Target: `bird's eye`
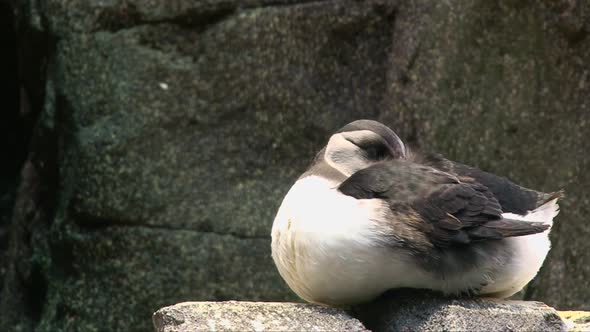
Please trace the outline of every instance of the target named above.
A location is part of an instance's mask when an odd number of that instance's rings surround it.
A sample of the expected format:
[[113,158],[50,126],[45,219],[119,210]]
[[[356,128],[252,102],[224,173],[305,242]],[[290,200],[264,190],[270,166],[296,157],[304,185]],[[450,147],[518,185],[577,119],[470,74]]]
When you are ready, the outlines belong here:
[[372,145],[368,147],[366,147],[363,149],[366,155],[367,159],[372,160],[383,160],[387,158],[388,156],[388,152],[387,148],[381,145]]
[[381,161],[393,157],[391,151],[386,144],[384,140],[376,135],[366,135],[358,137],[351,135],[345,135],[344,139],[353,144],[360,149],[362,154],[364,158],[370,161]]

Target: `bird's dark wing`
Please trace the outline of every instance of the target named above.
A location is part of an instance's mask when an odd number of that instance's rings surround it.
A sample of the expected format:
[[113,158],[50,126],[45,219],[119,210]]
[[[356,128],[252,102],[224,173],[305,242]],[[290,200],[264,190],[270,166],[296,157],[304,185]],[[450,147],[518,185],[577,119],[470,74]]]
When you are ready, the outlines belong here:
[[412,221],[412,226],[415,230],[425,234],[431,243],[440,248],[446,248],[476,241],[501,239],[507,237],[527,235],[541,232],[547,229],[548,225],[535,222],[528,222],[502,218],[502,208],[492,192],[485,186],[473,180],[464,182],[451,174],[426,166],[400,160],[392,160],[375,164],[357,172],[351,176],[339,186],[339,192],[360,199],[377,198],[387,201],[392,214],[402,219],[404,214],[418,216],[419,222]]
[[412,161],[420,164],[427,165],[442,171],[447,172],[461,178],[470,178],[477,182],[482,184],[488,188],[497,199],[502,208],[503,212],[508,212],[523,215],[533,210],[551,200],[562,196],[563,192],[546,193],[533,190],[520,186],[512,182],[507,178],[483,171],[477,168],[451,161],[435,153],[412,153]]

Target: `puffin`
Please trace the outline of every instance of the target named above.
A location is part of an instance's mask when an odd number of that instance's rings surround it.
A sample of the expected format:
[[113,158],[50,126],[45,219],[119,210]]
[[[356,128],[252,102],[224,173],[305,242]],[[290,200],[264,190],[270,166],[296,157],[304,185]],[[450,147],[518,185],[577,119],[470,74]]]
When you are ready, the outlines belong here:
[[274,220],[271,233],[272,258],[281,276],[295,293],[305,301],[328,306],[347,306],[370,301],[389,290],[403,288],[427,289],[447,295],[462,295],[506,298],[518,292],[537,274],[550,248],[549,232],[554,218],[559,212],[558,200],[564,191],[546,193],[524,188],[503,177],[447,159],[436,153],[420,152],[407,146],[390,128],[379,122],[371,120],[357,120],[344,126],[330,137],[325,147],[316,155],[308,169],[299,177],[284,197]]

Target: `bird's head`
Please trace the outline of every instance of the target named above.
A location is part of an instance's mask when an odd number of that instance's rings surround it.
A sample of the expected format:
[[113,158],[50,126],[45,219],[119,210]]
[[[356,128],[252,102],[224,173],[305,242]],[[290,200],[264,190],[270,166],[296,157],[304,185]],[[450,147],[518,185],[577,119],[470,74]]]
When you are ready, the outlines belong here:
[[365,168],[379,161],[391,159],[402,159],[406,158],[406,147],[398,136],[388,127],[376,121],[368,120],[357,120],[346,125],[331,136],[325,149],[324,160],[333,168],[348,177],[357,171]]

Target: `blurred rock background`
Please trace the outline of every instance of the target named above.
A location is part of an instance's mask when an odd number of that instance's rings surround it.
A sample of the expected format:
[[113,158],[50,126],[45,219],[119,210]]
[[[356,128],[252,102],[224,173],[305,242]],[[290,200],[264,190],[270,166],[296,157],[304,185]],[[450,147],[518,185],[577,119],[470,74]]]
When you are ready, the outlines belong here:
[[521,296],[564,309],[590,309],[590,224],[585,220],[590,212],[589,176],[590,102],[590,5],[583,1],[456,0],[441,2],[421,0],[392,1],[314,0],[202,0],[0,1],[2,108],[0,116],[2,154],[0,190],[0,330],[44,331],[109,330],[142,331],[150,329],[152,311],[184,300],[296,300],[277,274],[270,258],[270,227],[282,196],[333,131],[353,119],[370,118],[384,122],[410,143],[507,177],[523,185],[547,192],[563,188],[568,192],[552,234],[554,247],[540,274]]

